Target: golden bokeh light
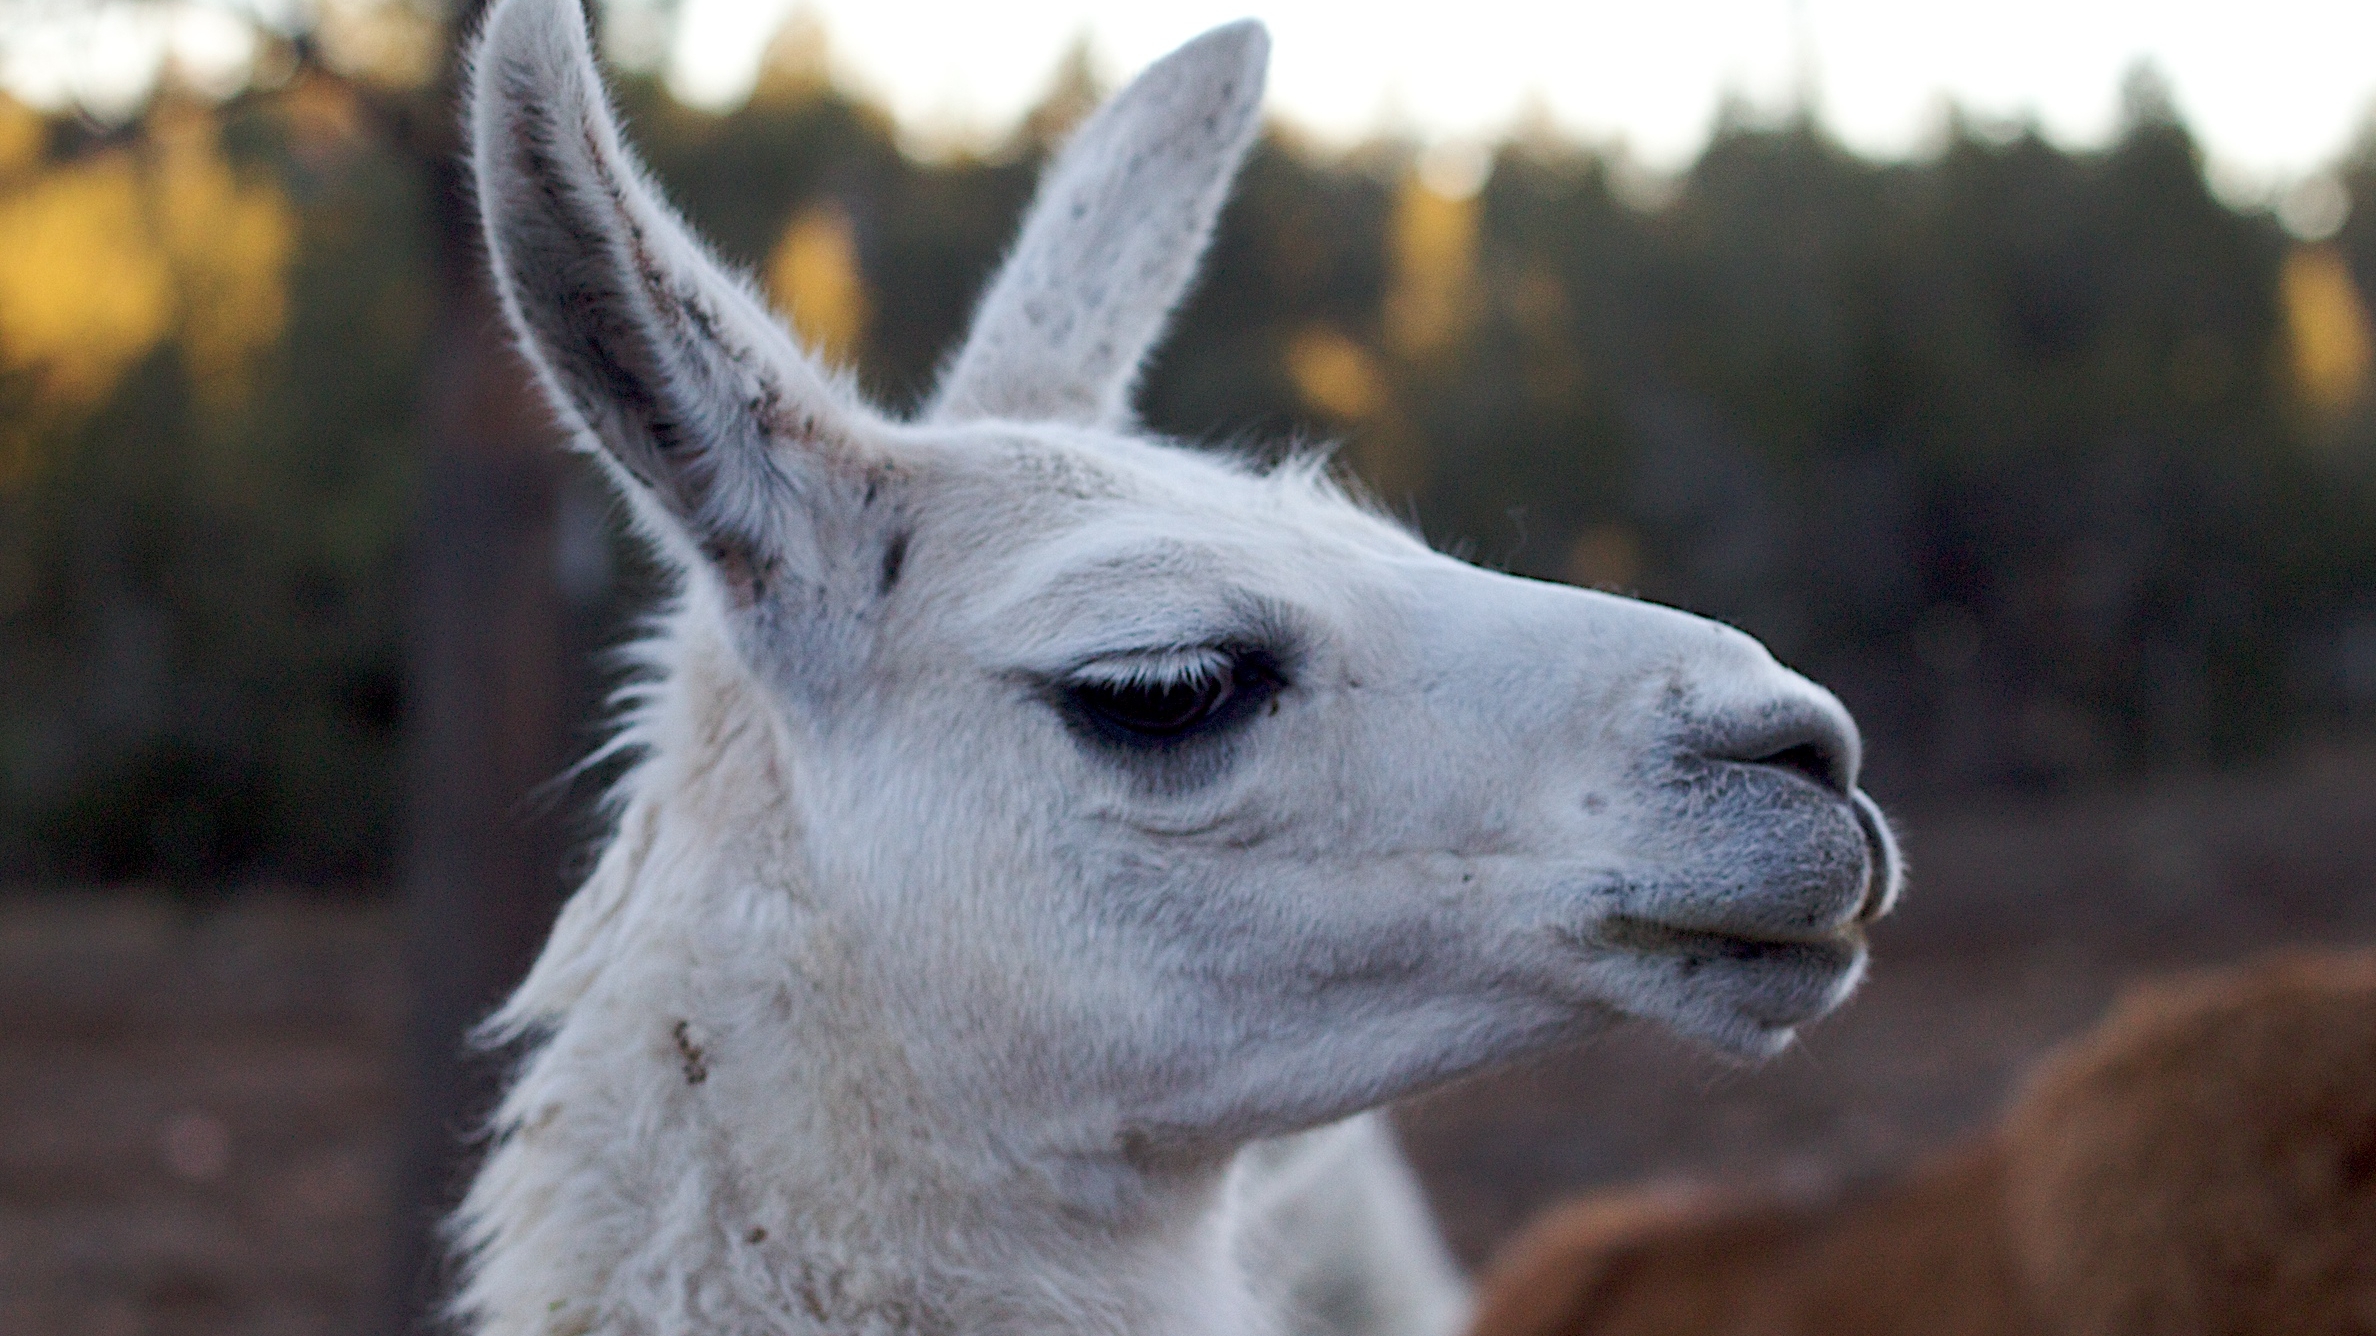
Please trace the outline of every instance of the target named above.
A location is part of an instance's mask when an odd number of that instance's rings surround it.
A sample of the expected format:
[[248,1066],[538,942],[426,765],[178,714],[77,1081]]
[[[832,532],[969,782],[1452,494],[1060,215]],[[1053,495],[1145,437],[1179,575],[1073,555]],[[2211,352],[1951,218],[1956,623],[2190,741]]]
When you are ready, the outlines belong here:
[[2329,419],[2347,414],[2366,398],[2372,370],[2376,370],[2376,337],[2365,302],[2342,253],[2330,243],[2298,247],[2286,256],[2280,276],[2279,293],[2296,396],[2312,411]]
[[1375,416],[1387,395],[1386,377],[1366,350],[1341,332],[1324,325],[1313,325],[1296,332],[1286,350],[1286,366],[1300,398],[1310,407],[1342,423],[1357,423]]
[[35,444],[108,394],[128,369],[169,339],[179,339],[186,369],[202,408],[219,413],[239,406],[253,382],[260,356],[279,340],[287,319],[286,273],[297,241],[292,208],[276,186],[241,180],[218,150],[212,119],[203,112],[162,112],[142,139],[55,167],[17,172],[0,187],[0,371],[26,387],[30,401],[0,435],[0,486],[21,481],[37,464]]
[[84,404],[104,394],[129,364],[147,353],[168,332],[174,312],[174,284],[167,257],[156,243],[143,175],[131,152],[116,151],[39,176],[0,201],[0,366],[34,376],[38,398],[60,404]]
[[287,200],[271,185],[241,183],[214,146],[212,119],[194,115],[161,128],[152,206],[157,244],[169,261],[176,282],[182,349],[194,389],[204,407],[219,413],[236,408],[246,398],[260,356],[277,342],[287,321],[287,295],[283,278],[295,250],[296,228]]
[[805,207],[787,227],[767,262],[765,273],[770,297],[789,316],[805,344],[831,362],[849,361],[863,340],[872,312],[862,272],[854,226],[846,210],[833,202]]
[[38,114],[4,93],[0,93],[0,182],[38,166],[47,140],[47,126]]
[[1383,311],[1388,339],[1399,356],[1424,362],[1448,352],[1467,332],[1478,309],[1477,266],[1478,200],[1475,194],[1455,195],[1438,192],[1416,171],[1404,176],[1396,200],[1389,238],[1391,277]]

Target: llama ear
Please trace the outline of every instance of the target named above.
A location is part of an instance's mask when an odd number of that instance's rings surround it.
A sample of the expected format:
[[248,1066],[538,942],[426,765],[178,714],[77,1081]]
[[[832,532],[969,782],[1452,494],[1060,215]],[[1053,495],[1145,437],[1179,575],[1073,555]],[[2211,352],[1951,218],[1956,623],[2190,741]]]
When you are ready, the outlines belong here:
[[631,481],[630,490],[716,569],[739,604],[754,600],[781,566],[818,563],[816,525],[799,523],[801,506],[820,504],[823,483],[856,461],[852,433],[865,413],[835,390],[746,284],[721,266],[665,203],[621,140],[596,69],[579,0],[500,0],[484,26],[472,59],[468,119],[478,197],[501,304],[559,412]]
[[1238,167],[1257,134],[1269,39],[1261,23],[1246,19],[1205,33],[1150,67],[1087,122],[1049,168],[1013,252],[993,282],[926,416],[947,420],[993,417],[1112,425],[1126,420],[1139,365],[1160,337],[1167,317],[1190,283]]

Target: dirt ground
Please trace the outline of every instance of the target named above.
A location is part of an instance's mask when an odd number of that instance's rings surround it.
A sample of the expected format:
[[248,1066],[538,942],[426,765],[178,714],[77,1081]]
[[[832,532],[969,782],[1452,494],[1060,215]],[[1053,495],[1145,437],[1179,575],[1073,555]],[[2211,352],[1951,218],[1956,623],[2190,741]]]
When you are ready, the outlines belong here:
[[[2143,973],[2238,958],[2284,943],[2376,942],[2376,749],[2315,753],[2269,773],[2163,781],[2136,793],[1912,815],[1905,820],[1917,878],[1903,910],[1876,934],[1876,968],[1864,993],[1788,1055],[1755,1071],[1726,1068],[1647,1031],[1631,1031],[1436,1094],[1403,1111],[1403,1127],[1459,1253],[1473,1262],[1537,1207],[1572,1191],[1659,1175],[1814,1184],[1879,1172],[1983,1123],[2038,1053],[2095,1018],[2124,981]],[[259,891],[202,911],[142,892],[0,895],[0,1334],[344,1333],[366,1329],[379,1287],[403,999],[389,910],[380,905]]]

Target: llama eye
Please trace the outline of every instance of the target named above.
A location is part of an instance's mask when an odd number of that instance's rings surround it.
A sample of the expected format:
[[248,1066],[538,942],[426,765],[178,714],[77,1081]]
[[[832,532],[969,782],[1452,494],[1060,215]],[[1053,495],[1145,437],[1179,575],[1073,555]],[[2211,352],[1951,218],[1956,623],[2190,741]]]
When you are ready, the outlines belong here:
[[1131,683],[1089,683],[1074,687],[1074,698],[1097,717],[1128,732],[1151,738],[1176,737],[1215,716],[1236,692],[1233,677],[1216,674],[1200,674],[1185,678]]
[[1182,673],[1134,675],[1111,680],[1092,677],[1075,681],[1065,690],[1075,708],[1110,737],[1127,743],[1158,743],[1179,739],[1238,719],[1278,687],[1280,680],[1265,656],[1246,651],[1202,663]]

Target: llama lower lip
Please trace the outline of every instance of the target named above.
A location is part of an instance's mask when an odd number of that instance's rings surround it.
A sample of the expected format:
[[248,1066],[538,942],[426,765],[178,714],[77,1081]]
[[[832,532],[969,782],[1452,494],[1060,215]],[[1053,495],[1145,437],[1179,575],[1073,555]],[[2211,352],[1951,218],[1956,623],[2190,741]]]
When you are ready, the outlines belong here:
[[1838,974],[1853,968],[1864,949],[1862,934],[1853,928],[1827,936],[1803,939],[1762,938],[1680,927],[1628,915],[1614,915],[1600,923],[1589,939],[1596,945],[1684,962],[1688,969],[1723,963],[1777,967],[1815,974]]
[[1616,915],[1571,938],[1578,946],[1626,962],[1657,983],[1653,996],[1661,1000],[1632,1011],[1640,1017],[1674,1027],[1679,1033],[1741,1056],[1763,1059],[1787,1045],[1797,1028],[1832,1011],[1854,990],[1863,973],[1866,951],[1862,933],[1853,927],[1832,934],[1791,938],[1743,935],[1675,925],[1637,916]]

